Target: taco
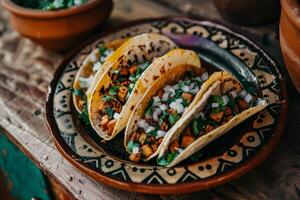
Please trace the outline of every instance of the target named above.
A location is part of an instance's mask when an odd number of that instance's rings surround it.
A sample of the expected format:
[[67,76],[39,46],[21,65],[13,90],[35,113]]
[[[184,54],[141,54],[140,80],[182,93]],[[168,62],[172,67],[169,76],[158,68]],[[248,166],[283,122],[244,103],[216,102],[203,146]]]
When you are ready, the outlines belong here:
[[208,81],[204,83],[206,87],[210,86],[196,106],[177,124],[177,131],[170,135],[166,139],[159,153],[158,160],[158,164],[169,167],[177,164],[195,153],[211,142],[224,134],[237,125],[256,113],[267,107],[267,102],[253,94],[248,93],[235,78],[226,72],[218,72],[213,74]]
[[88,55],[83,62],[78,71],[75,77],[75,79],[73,85],[73,103],[76,110],[80,113],[83,111],[84,107],[86,104],[86,94],[91,84],[94,79],[95,75],[103,65],[107,58],[120,46],[127,40],[125,39],[117,39],[105,44],[101,44]]
[[127,150],[130,154],[129,159],[134,162],[147,161],[156,156],[159,152],[161,146],[169,134],[172,133],[180,120],[185,115],[192,109],[199,100],[203,94],[200,92],[204,81],[208,80],[208,74],[201,68],[191,65],[179,65],[169,70],[166,74],[162,76],[149,88],[132,113],[127,125],[125,132],[124,144]]
[[[106,140],[109,140],[115,137],[118,133],[124,129],[132,111],[137,103],[142,97],[144,93],[152,84],[157,78],[166,73],[173,67],[179,64],[189,64],[194,65],[200,68],[200,62],[197,54],[189,50],[177,49],[173,50],[176,46],[174,43],[164,36],[156,34],[147,34],[147,40],[139,41],[136,45],[132,45],[130,49],[119,56],[117,60],[103,75],[95,86],[92,92],[88,107],[89,111],[89,117],[92,126],[99,136]],[[111,59],[115,54],[108,58]],[[161,56],[163,57],[156,58],[156,57]],[[168,53],[164,55],[167,51]]]

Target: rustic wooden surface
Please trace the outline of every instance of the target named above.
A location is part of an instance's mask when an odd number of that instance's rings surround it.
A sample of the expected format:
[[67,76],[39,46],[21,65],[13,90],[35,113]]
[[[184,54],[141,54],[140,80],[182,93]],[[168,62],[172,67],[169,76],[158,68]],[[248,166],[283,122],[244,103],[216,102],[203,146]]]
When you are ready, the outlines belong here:
[[[0,125],[8,136],[49,176],[56,180],[75,198],[88,200],[99,199],[176,199],[180,200],[191,199],[300,199],[300,98],[289,82],[289,90],[290,107],[289,116],[285,133],[278,147],[268,159],[251,172],[232,182],[204,191],[185,195],[163,196],[155,196],[130,193],[109,187],[93,180],[76,169],[62,157],[56,149],[46,127],[44,106],[48,85],[58,63],[62,60],[62,56],[45,50],[19,35],[11,29],[8,23],[8,14],[0,7]],[[210,1],[202,0],[188,0],[184,5],[178,0],[164,0],[157,4],[158,1],[132,0],[116,0],[113,14],[108,26],[114,26],[129,20],[145,17],[152,17],[170,15],[178,15],[182,13],[221,22],[239,30],[261,44],[280,64],[282,69],[284,69],[280,52],[276,24],[253,28],[239,27],[227,23],[222,20]]]

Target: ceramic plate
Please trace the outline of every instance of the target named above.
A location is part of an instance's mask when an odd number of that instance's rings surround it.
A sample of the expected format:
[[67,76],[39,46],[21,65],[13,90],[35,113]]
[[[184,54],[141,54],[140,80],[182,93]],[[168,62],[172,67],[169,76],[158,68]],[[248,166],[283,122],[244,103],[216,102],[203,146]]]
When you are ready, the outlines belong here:
[[[64,60],[57,70],[51,83],[46,105],[48,125],[59,151],[75,166],[92,177],[106,184],[131,191],[156,194],[182,193],[205,189],[225,182],[240,176],[253,168],[263,160],[274,149],[282,134],[287,112],[287,101],[285,83],[275,62],[260,48],[247,38],[224,27],[211,22],[194,20],[186,18],[171,17],[167,18],[151,19],[134,22],[105,34],[99,36],[79,47]],[[129,161],[123,146],[123,134],[109,142],[102,142],[96,133],[84,126],[79,120],[71,100],[71,87],[76,73],[85,57],[100,44],[116,39],[136,35],[145,32],[157,32],[162,34],[174,36],[179,44],[199,52],[203,65],[209,71],[214,71],[222,69],[230,70],[241,79],[247,80],[257,87],[263,97],[267,99],[269,106],[264,110],[249,119],[203,149],[195,156],[174,167],[166,168],[157,166],[155,162],[141,164],[137,164]],[[190,36],[190,40],[182,39]]]

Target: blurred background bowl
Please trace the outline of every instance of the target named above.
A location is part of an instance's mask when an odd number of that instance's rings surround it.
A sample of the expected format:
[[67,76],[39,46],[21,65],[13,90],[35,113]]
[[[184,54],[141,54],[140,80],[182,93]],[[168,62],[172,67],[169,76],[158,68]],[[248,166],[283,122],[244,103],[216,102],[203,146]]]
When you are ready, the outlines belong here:
[[70,8],[53,11],[46,11],[22,7],[14,3],[10,0],[2,0],[2,4],[10,12],[10,21],[12,25],[19,33],[37,43],[48,49],[61,52],[72,48],[85,38],[98,30],[101,25],[108,19],[111,13],[113,5],[112,0],[92,0],[79,6],[75,6]]
[[280,13],[280,0],[214,0],[214,3],[219,12],[223,17],[229,21],[237,24],[246,25],[255,25],[262,24],[274,21],[279,19]]
[[281,9],[280,30],[280,40],[281,48],[285,63],[290,76],[298,92],[300,92],[300,0],[281,0],[282,10]]

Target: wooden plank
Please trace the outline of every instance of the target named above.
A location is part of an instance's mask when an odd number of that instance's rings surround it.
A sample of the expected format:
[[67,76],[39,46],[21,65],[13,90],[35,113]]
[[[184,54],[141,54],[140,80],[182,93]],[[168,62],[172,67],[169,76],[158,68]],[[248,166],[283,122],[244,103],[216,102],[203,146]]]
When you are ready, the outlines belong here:
[[[46,174],[57,181],[76,198],[81,199],[174,199],[182,200],[195,198],[200,199],[299,199],[300,187],[300,151],[299,147],[300,139],[299,129],[300,111],[299,99],[296,94],[292,95],[291,108],[285,136],[277,149],[266,161],[253,171],[237,180],[209,190],[186,195],[166,196],[157,196],[134,194],[112,188],[96,182],[77,170],[58,153],[46,128],[44,113],[44,104],[48,85],[57,65],[61,61],[62,56],[45,50],[26,39],[22,38],[7,25],[7,13],[0,8],[0,105],[0,125],[5,128],[8,135],[25,153],[39,165]],[[155,17],[167,15],[175,15],[179,13],[149,1],[139,0],[115,0],[115,8],[108,26],[114,26],[129,20],[145,17]],[[210,2],[190,0],[184,4],[180,1],[162,0],[181,12],[213,19],[222,20]],[[282,63],[278,42],[271,42],[277,37],[274,29],[262,28],[263,29],[247,28],[241,30],[251,37],[257,38],[256,33],[260,36],[259,42],[265,33],[271,38],[270,45],[265,48]],[[178,3],[176,6],[172,2]]]

